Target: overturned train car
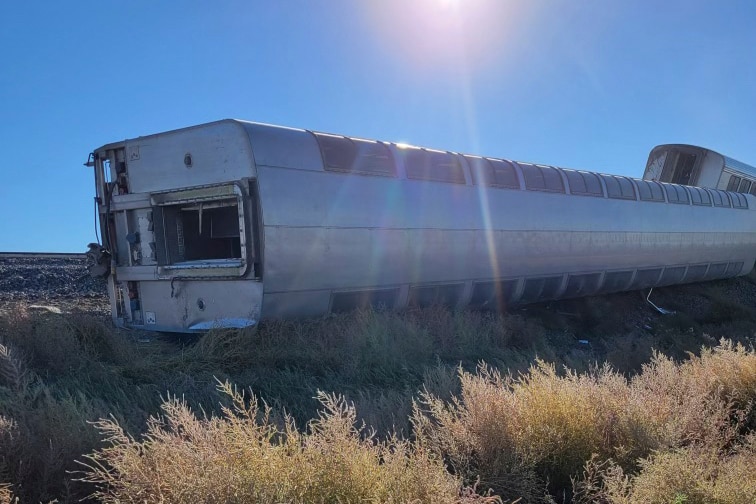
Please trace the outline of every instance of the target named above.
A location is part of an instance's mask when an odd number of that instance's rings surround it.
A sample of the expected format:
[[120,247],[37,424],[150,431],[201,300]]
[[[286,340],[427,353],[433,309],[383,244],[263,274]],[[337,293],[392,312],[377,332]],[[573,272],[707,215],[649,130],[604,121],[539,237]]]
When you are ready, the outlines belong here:
[[391,308],[437,304],[497,308],[540,301],[732,277],[750,272],[756,258],[756,199],[753,195],[460,154],[235,120],[226,120],[106,145],[96,150],[87,165],[94,167],[102,243],[90,245],[91,271],[107,275],[114,322],[120,326],[179,332],[254,325],[261,319],[320,315],[369,305]]

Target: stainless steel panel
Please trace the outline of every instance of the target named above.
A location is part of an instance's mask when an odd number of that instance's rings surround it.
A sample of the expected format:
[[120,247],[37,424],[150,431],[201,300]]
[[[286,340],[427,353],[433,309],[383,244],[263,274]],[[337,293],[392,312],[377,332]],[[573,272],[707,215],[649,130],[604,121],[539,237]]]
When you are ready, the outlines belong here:
[[[245,130],[237,121],[227,120],[201,126],[148,136],[126,141],[126,158],[130,193],[144,193],[236,181],[255,175],[254,162],[248,137]],[[186,166],[187,156],[191,157],[191,164]]]
[[[194,328],[207,329],[213,326],[233,326],[243,321],[256,324],[261,318],[263,290],[260,282],[249,280],[216,281],[198,280],[187,281],[177,280],[173,284],[169,281],[145,281],[140,283],[139,291],[142,314],[145,324],[143,328],[152,330],[189,331]],[[154,314],[153,320],[146,315],[150,313]]]

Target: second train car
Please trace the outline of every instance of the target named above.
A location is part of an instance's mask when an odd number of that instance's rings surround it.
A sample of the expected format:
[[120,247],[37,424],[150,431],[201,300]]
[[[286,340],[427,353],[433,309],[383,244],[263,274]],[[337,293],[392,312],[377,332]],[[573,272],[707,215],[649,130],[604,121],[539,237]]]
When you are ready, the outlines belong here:
[[750,272],[756,259],[756,198],[752,195],[456,153],[237,120],[221,121],[109,144],[94,151],[87,165],[93,166],[102,243],[89,246],[92,270],[107,275],[113,319],[117,326],[183,332],[254,325],[267,318],[314,316],[366,306],[397,308],[437,304],[496,308],[541,301],[731,277]]

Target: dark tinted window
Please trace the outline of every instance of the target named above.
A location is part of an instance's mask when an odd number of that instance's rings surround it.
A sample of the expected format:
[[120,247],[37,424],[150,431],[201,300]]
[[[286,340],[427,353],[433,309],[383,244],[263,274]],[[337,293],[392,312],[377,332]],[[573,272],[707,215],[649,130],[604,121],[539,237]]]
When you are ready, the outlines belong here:
[[726,193],[722,191],[714,189],[709,189],[708,191],[712,198],[714,206],[719,207],[731,207],[730,203]]
[[747,193],[750,191],[751,187],[751,181],[747,180],[748,179],[743,179],[739,185],[737,191],[741,193]]
[[756,195],[756,183],[753,183],[749,192],[750,194],[755,195]]
[[604,282],[601,290],[605,292],[613,292],[625,290],[632,279],[633,271],[614,271],[614,272],[605,272]]
[[437,285],[421,287],[410,287],[408,304],[411,306],[418,306],[422,307],[436,305],[440,305],[455,306],[458,302],[463,286],[460,284],[455,284],[451,285]]
[[342,312],[365,308],[382,309],[389,309],[394,308],[398,291],[397,289],[381,289],[379,290],[357,291],[333,293],[332,296],[331,310],[334,312]]
[[517,280],[506,280],[497,282],[480,282],[474,284],[471,300],[470,302],[471,306],[478,308],[493,309],[506,308],[511,299],[517,284]]
[[657,286],[662,271],[662,269],[645,269],[637,271],[632,287],[636,289],[640,289]]
[[679,267],[669,267],[665,268],[662,274],[661,279],[659,285],[671,285],[680,283],[685,275],[686,268],[683,266]]
[[695,205],[707,206],[711,206],[711,199],[708,192],[702,188],[694,187],[688,187],[691,197],[692,203]]
[[481,185],[519,189],[520,185],[519,180],[514,167],[509,161],[494,159],[465,156],[471,168],[473,179],[473,183]]
[[703,280],[705,278],[707,269],[708,269],[708,264],[700,264],[698,265],[694,265],[688,266],[687,272],[685,276],[685,282],[695,282]]
[[641,200],[648,201],[664,202],[665,199],[661,185],[658,182],[642,180],[636,180],[638,187],[639,195]]
[[366,140],[352,139],[358,148],[358,154],[353,166],[353,171],[361,173],[368,173],[394,176],[396,172],[395,164],[387,145],[379,142],[375,142]]
[[711,264],[706,275],[706,279],[714,279],[723,278],[727,269],[728,263],[718,263],[716,264]]
[[385,144],[368,140],[356,139],[318,133],[315,133],[322,155],[325,169],[332,171],[354,172],[358,173],[395,176],[396,172],[392,157],[388,148]]
[[526,279],[523,293],[520,300],[525,303],[555,299],[561,286],[562,280],[562,276],[558,277],[536,278]]
[[444,152],[413,148],[409,148],[400,150],[403,154],[408,179],[414,179],[447,182],[459,184],[465,184],[465,178],[463,169],[456,156],[450,153]]
[[688,204],[689,200],[688,195],[683,186],[665,183],[663,186],[665,190],[667,197],[668,202],[672,203],[683,204]]
[[743,267],[744,262],[732,262],[728,264],[727,269],[725,273],[726,276],[734,276],[738,275],[741,271]]
[[730,179],[726,190],[729,191],[736,191],[741,181],[741,178],[733,175]]
[[555,168],[547,166],[535,165],[524,163],[518,163],[522,171],[526,188],[530,190],[556,192],[565,193],[564,186],[559,171]]
[[594,273],[593,274],[573,275],[569,275],[566,289],[562,296],[566,297],[573,297],[584,296],[593,294],[598,290],[601,273]]
[[732,208],[744,209],[748,209],[748,204],[747,199],[745,195],[738,193],[732,192],[728,194],[732,203]]
[[598,196],[603,196],[603,191],[597,175],[594,173],[581,171],[567,170],[563,170],[567,178],[571,194]]
[[351,140],[346,137],[315,133],[315,136],[318,142],[323,159],[324,165],[326,170],[350,171],[357,154],[357,147]]
[[601,175],[607,187],[607,194],[610,198],[623,199],[636,199],[635,192],[631,181],[627,177],[610,175]]

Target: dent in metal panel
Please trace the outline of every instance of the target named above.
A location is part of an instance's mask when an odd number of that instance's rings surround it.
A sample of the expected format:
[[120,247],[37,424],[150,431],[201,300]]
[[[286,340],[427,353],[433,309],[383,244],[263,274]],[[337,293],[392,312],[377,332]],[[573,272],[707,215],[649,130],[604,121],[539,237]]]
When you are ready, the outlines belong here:
[[172,286],[170,281],[142,281],[139,286],[141,309],[155,314],[153,320],[155,327],[145,323],[144,329],[157,330],[157,326],[180,331],[189,331],[196,327],[213,326],[229,324],[234,320],[258,321],[262,315],[263,287],[260,282],[245,280],[226,281],[198,280],[185,281],[176,279]]

